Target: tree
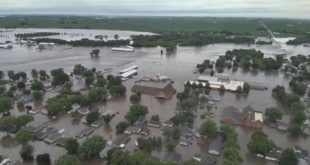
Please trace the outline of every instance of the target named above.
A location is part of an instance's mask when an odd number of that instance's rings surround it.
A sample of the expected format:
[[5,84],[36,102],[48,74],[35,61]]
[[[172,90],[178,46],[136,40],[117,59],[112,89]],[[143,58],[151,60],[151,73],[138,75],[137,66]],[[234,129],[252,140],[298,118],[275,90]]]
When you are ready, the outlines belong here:
[[30,122],[32,122],[34,120],[33,116],[29,115],[22,115],[15,118],[15,124],[18,130],[22,127],[23,127]]
[[19,72],[15,74],[13,79],[16,80],[24,82],[26,82],[27,78],[27,74],[24,72]]
[[292,124],[288,129],[289,132],[292,136],[296,137],[302,134],[303,132],[303,131],[300,125],[296,124]]
[[54,116],[58,115],[58,114],[62,109],[62,103],[61,105],[60,101],[50,101],[52,102],[48,102],[47,107],[49,117],[50,116]]
[[267,108],[265,112],[265,116],[267,117],[267,121],[268,121],[272,123],[276,123],[276,121],[281,119],[283,114],[281,110],[277,108],[273,108],[275,107],[271,108]]
[[89,92],[88,96],[90,100],[91,101],[95,102],[96,101],[106,101],[107,97],[107,93],[106,89],[105,89],[101,87],[96,87],[98,88],[91,89]]
[[175,141],[176,140],[180,139],[180,130],[179,129],[175,127],[176,128],[173,128],[172,133],[172,137]]
[[0,72],[0,80],[4,78],[5,74],[1,69]]
[[304,110],[298,110],[294,111],[294,122],[299,125],[302,125],[307,118],[307,116]]
[[148,108],[145,106],[139,104],[135,104],[131,106],[129,110],[125,116],[126,119],[131,123],[132,123],[137,120],[140,116],[143,116],[147,114],[148,112]]
[[159,115],[152,115],[151,117],[151,121],[154,122],[159,122],[160,120]]
[[165,146],[168,152],[169,150],[170,152],[175,150],[176,146],[176,143],[174,141],[170,140],[166,140],[165,145]]
[[179,113],[172,117],[171,120],[171,121],[174,125],[175,126],[181,125],[184,124],[193,124],[194,118],[194,114],[191,112],[186,111],[186,112]]
[[264,132],[260,131],[256,131],[251,137],[251,139],[248,145],[249,150],[252,152],[252,153],[265,155],[271,148],[271,143],[268,138],[268,137]]
[[24,89],[26,86],[24,82],[18,82],[17,84],[17,88],[20,89]]
[[119,122],[116,126],[116,132],[117,134],[122,133],[126,130],[125,129],[130,125],[125,121],[123,121]]
[[243,88],[243,93],[249,93],[250,89],[250,85],[248,83],[244,83]]
[[101,150],[105,147],[105,141],[102,137],[98,136],[93,136],[93,137],[86,139],[86,140],[81,146],[79,149],[78,153],[78,157],[82,160],[88,160],[95,156],[97,156]]
[[87,87],[91,87],[90,86],[94,81],[95,80],[93,76],[88,76],[86,77],[85,78],[85,83]]
[[95,111],[91,111],[91,112],[87,114],[86,119],[87,123],[90,124],[99,119],[100,115],[100,114],[96,109]]
[[236,92],[238,93],[242,93],[243,91],[242,92],[242,87],[240,86],[238,86]]
[[80,64],[79,64],[75,65],[75,66],[73,70],[73,73],[76,75],[82,75],[87,69],[87,68]]
[[25,128],[21,128],[16,134],[16,138],[18,142],[24,144],[28,142],[28,141],[32,139],[32,135],[31,132],[30,132],[26,129]]
[[200,129],[200,133],[203,135],[207,136],[208,138],[212,138],[215,134],[217,130],[216,125],[217,124],[213,121],[211,120],[207,120],[209,121],[204,122],[201,127]]
[[111,87],[109,91],[112,96],[121,96],[125,95],[126,91],[126,87],[122,85],[115,85],[111,86]]
[[38,90],[34,90],[32,94],[33,98],[35,101],[39,101],[43,100],[43,92]]
[[104,88],[105,87],[107,83],[106,78],[105,80],[103,76],[99,76],[98,75],[97,80],[96,86],[99,87],[103,87]]
[[48,79],[49,78],[49,74],[48,76],[45,70],[40,70],[39,72],[40,80],[44,81]]
[[304,96],[307,90],[307,86],[303,83],[296,83],[292,86],[293,88],[293,92],[301,96]]
[[10,80],[14,80],[15,74],[16,73],[12,70],[8,70],[7,72],[7,76],[8,76]]
[[32,69],[31,74],[33,79],[37,79],[39,75],[38,71],[36,69]]
[[68,138],[70,139],[67,139],[64,147],[68,152],[70,154],[75,154],[77,153],[79,148],[79,144],[76,139],[72,138]]
[[181,101],[181,105],[182,109],[186,110],[190,110],[198,105],[198,99],[196,98],[186,98],[182,100]]
[[92,58],[93,57],[98,57],[99,56],[100,50],[98,49],[93,49],[90,54]]
[[17,108],[20,110],[24,110],[25,105],[23,101],[18,101],[17,104]]
[[36,158],[37,164],[38,165],[51,165],[51,162],[50,155],[47,153],[43,154],[38,154]]
[[293,149],[288,148],[284,150],[283,150],[280,157],[279,161],[279,165],[297,165],[298,163],[298,159]]
[[33,155],[32,154],[34,149],[33,146],[29,145],[30,144],[27,144],[23,145],[20,151],[20,154],[23,160],[26,161],[33,161],[34,159]]
[[7,91],[5,87],[0,87],[0,97],[2,95]]
[[55,69],[51,71],[51,75],[53,76],[52,84],[53,86],[64,85],[67,81],[68,83],[70,79],[69,75],[64,72],[62,68],[58,68],[60,69]]
[[145,139],[141,137],[137,139],[138,145],[139,150],[140,150],[147,153],[151,153],[153,149],[152,142],[151,138]]
[[3,132],[7,132],[7,133],[9,132],[11,128],[13,128],[15,124],[15,119],[16,121],[15,117],[11,116],[9,116],[2,118],[0,121],[0,131]]
[[10,98],[6,97],[1,97],[0,95],[0,113],[5,113],[10,112],[8,111],[12,109],[12,102]]
[[141,100],[141,94],[140,93],[136,93],[130,96],[130,102],[133,104],[140,104]]
[[73,155],[65,155],[61,157],[54,162],[55,165],[81,165],[81,164],[77,157]]
[[109,124],[113,117],[112,115],[108,114],[101,117],[103,118],[103,119],[106,124]]
[[43,90],[44,88],[44,86],[42,82],[40,81],[34,81],[31,87],[32,90]]

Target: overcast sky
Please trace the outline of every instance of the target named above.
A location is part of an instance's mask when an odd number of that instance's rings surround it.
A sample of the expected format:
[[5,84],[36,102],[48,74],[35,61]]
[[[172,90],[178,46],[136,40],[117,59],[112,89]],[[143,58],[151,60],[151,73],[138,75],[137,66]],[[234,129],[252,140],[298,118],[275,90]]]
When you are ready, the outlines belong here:
[[193,16],[241,16],[274,17],[308,18],[310,19],[310,0],[155,0],[79,0],[0,0],[0,14],[24,14],[22,13],[30,14],[84,14],[113,15],[160,15]]

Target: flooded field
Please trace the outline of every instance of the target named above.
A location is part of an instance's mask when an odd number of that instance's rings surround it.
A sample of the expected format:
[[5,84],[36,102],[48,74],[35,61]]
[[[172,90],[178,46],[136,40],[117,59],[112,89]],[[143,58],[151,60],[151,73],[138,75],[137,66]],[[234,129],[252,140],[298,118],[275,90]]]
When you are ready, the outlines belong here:
[[[115,74],[120,70],[130,65],[135,64],[139,66],[138,77],[151,76],[158,74],[166,75],[170,78],[175,81],[174,86],[178,91],[182,91],[184,81],[195,78],[199,75],[193,73],[194,68],[205,59],[215,60],[220,55],[224,55],[227,50],[238,49],[250,49],[254,48],[260,50],[265,53],[265,57],[272,57],[277,54],[293,54],[291,55],[301,54],[310,55],[310,48],[288,46],[270,45],[262,46],[250,45],[216,44],[202,47],[178,47],[177,52],[172,55],[160,55],[161,48],[140,48],[131,53],[119,52],[114,52],[109,48],[100,48],[100,57],[96,59],[90,57],[89,53],[93,48],[57,46],[50,50],[39,51],[34,48],[30,48],[20,45],[14,45],[13,49],[0,49],[0,70],[5,70],[26,71],[28,74],[34,68],[38,70],[42,69],[47,70],[58,68],[64,68],[66,72],[71,72],[75,64],[82,64],[88,68],[96,67],[98,71],[107,68],[113,68],[111,74]],[[262,91],[251,90],[248,96],[238,96],[233,93],[227,92],[221,96],[218,91],[211,91],[210,95],[221,98],[221,100],[212,111],[216,114],[215,120],[218,124],[223,107],[230,106],[234,106],[238,108],[242,108],[249,105],[258,110],[263,112],[267,107],[278,106],[276,100],[271,97],[271,89],[278,85],[283,85],[287,87],[290,77],[285,77],[281,72],[245,72],[239,69],[236,73],[229,70],[224,71],[230,78],[249,82],[264,83],[268,88],[268,90]],[[94,134],[102,136],[108,140],[116,138],[115,125],[123,119],[130,106],[129,97],[131,93],[130,89],[136,79],[132,79],[123,83],[127,88],[127,97],[113,99],[100,107],[113,110],[119,112],[112,120],[108,126],[103,126],[95,130]],[[161,121],[165,121],[171,118],[175,114],[174,110],[176,106],[177,101],[176,97],[166,101],[160,101],[148,95],[143,95],[142,100],[142,104],[147,106],[149,110],[147,117],[148,120],[152,114],[159,114]],[[44,114],[36,114],[34,124],[50,120],[55,122],[54,127],[58,129],[66,129],[65,134],[66,137],[72,137],[86,126],[82,122],[74,123],[68,114],[56,119],[48,119]],[[293,147],[297,144],[310,151],[310,142],[308,138],[292,139],[288,135],[281,133],[274,129],[264,126],[263,129],[276,144],[284,148],[289,147]],[[241,129],[237,127],[241,149],[241,153],[244,159],[243,165],[252,164],[263,165],[272,163],[257,158],[248,153],[247,145],[254,130]],[[14,160],[20,160],[19,152],[21,147],[14,139],[1,133],[0,148],[0,153]],[[34,141],[30,143],[35,147],[34,155],[41,153],[49,153],[53,161],[66,153],[65,149],[57,146],[45,144],[44,142]],[[186,147],[178,145],[176,151],[182,154],[185,160],[190,159],[196,153],[207,152],[207,146],[198,146],[194,140],[193,145]],[[200,115],[207,110],[198,109],[197,114],[194,124],[194,129],[198,129],[205,119],[200,119]],[[134,140],[138,137],[132,136],[130,141],[126,148],[127,150],[135,150]],[[157,157],[162,158],[165,154],[165,148],[161,151],[154,151],[153,155]],[[151,129],[151,136],[160,136],[159,129]],[[104,162],[100,160],[94,160],[88,164],[103,164]],[[129,37],[131,34],[124,32],[123,37]],[[85,138],[79,140],[81,143]],[[116,32],[122,36],[121,32]],[[114,35],[115,31],[110,33]]]
[[102,35],[104,40],[114,40],[114,36],[117,35],[119,36],[119,39],[130,39],[130,36],[135,35],[151,35],[155,33],[143,32],[125,31],[105,30],[97,30],[77,29],[40,29],[28,28],[26,29],[0,29],[0,42],[4,42],[8,40],[12,40],[11,41],[15,39],[15,34],[22,33],[28,33],[45,32],[49,32],[60,33],[60,35],[49,36],[45,37],[39,37],[42,38],[55,38],[62,39],[68,41],[75,40],[79,40],[85,38],[87,38],[93,40],[100,40],[95,38],[95,36]]

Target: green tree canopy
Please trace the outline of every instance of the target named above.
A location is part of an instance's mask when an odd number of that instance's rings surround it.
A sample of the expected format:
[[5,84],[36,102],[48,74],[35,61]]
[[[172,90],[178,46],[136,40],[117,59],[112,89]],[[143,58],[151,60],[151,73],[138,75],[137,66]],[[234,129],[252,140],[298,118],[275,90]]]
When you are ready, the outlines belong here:
[[148,112],[148,108],[145,106],[139,104],[135,104],[131,106],[128,112],[125,117],[130,123],[132,123],[137,120],[140,116],[143,116],[147,114]]
[[73,155],[66,155],[64,156],[63,156],[58,159],[53,163],[56,165],[81,165],[81,163],[77,157]]
[[217,124],[213,121],[211,120],[207,120],[209,121],[204,122],[201,127],[200,129],[200,133],[203,135],[207,136],[208,138],[212,138],[215,134],[217,130],[216,125]]
[[6,97],[4,97],[0,96],[0,113],[5,113],[12,109],[12,102],[10,98]]
[[31,87],[32,90],[43,90],[44,88],[44,86],[42,82],[40,81],[34,81]]
[[66,140],[65,146],[64,146],[66,150],[67,150],[69,154],[75,154],[77,153],[79,148],[79,144],[77,140],[73,138],[70,138]]
[[21,128],[16,134],[16,138],[18,142],[23,143],[23,144],[28,142],[28,141],[32,139],[32,135],[31,132],[30,132],[26,129],[25,128]]
[[95,156],[97,156],[101,150],[105,147],[105,140],[100,136],[93,136],[93,137],[86,139],[86,140],[81,146],[79,149],[78,153],[78,157],[82,160],[88,160]]
[[100,113],[96,110],[95,110],[91,111],[91,112],[87,114],[86,119],[87,123],[90,124],[99,119],[100,115]]
[[280,157],[279,161],[279,165],[296,165],[298,164],[298,160],[296,155],[293,149],[286,148],[288,149],[283,150]]
[[267,134],[261,131],[256,131],[251,137],[251,139],[249,143],[248,142],[248,147],[249,149],[252,153],[261,154],[265,155],[271,148],[271,143],[269,139],[268,138]]
[[274,123],[276,123],[276,121],[281,119],[283,114],[281,110],[277,108],[273,107],[271,108],[267,108],[265,112],[265,116],[267,117],[267,121]]

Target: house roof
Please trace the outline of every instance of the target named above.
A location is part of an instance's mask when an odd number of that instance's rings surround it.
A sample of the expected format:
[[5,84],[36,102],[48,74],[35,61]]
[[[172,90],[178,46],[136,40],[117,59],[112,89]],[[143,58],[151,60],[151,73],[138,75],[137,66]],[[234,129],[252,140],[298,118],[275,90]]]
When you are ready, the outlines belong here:
[[44,140],[50,143],[53,143],[61,137],[61,134],[57,132],[51,134]]
[[113,144],[118,146],[122,144],[123,143],[124,143],[129,139],[129,135],[125,134],[121,134],[123,135],[119,135],[113,142]]
[[174,152],[175,153],[167,153],[163,159],[165,161],[169,161],[173,162],[177,164],[181,163],[182,159],[182,155],[178,153]]
[[218,157],[214,155],[208,153],[204,153],[203,155],[202,153],[202,161],[201,161],[203,165],[216,165],[216,164]]
[[135,126],[140,126],[144,124],[146,120],[145,121],[145,116],[139,116],[137,120],[132,124]]
[[179,126],[178,128],[180,132],[180,136],[185,137],[192,136],[193,134],[193,132],[189,127],[185,126]]
[[124,131],[127,132],[131,132],[129,133],[133,132],[137,132],[139,129],[139,127],[131,126],[130,126]]
[[152,95],[159,98],[171,98],[176,91],[170,83],[161,82],[153,81],[139,81],[138,80],[132,88],[133,93],[134,92],[138,92],[146,94]]
[[243,112],[255,112],[256,110],[251,106],[250,105],[246,106],[244,109],[243,107]]
[[222,119],[227,118],[231,119],[236,122],[238,123],[242,123],[241,122],[244,117],[242,112],[236,108],[231,106],[227,107],[226,106],[223,110],[222,117],[221,115]]
[[223,142],[218,139],[215,139],[210,142],[208,150],[213,150],[218,152],[221,153],[223,145]]
[[150,129],[146,127],[144,127],[141,129],[141,133],[144,133],[148,135],[150,134]]
[[285,122],[281,120],[277,120],[277,122],[276,122],[278,126],[284,127],[288,127],[288,123]]
[[76,137],[81,137],[90,135],[93,131],[95,129],[88,127],[85,128],[81,130],[81,131],[76,134]]

